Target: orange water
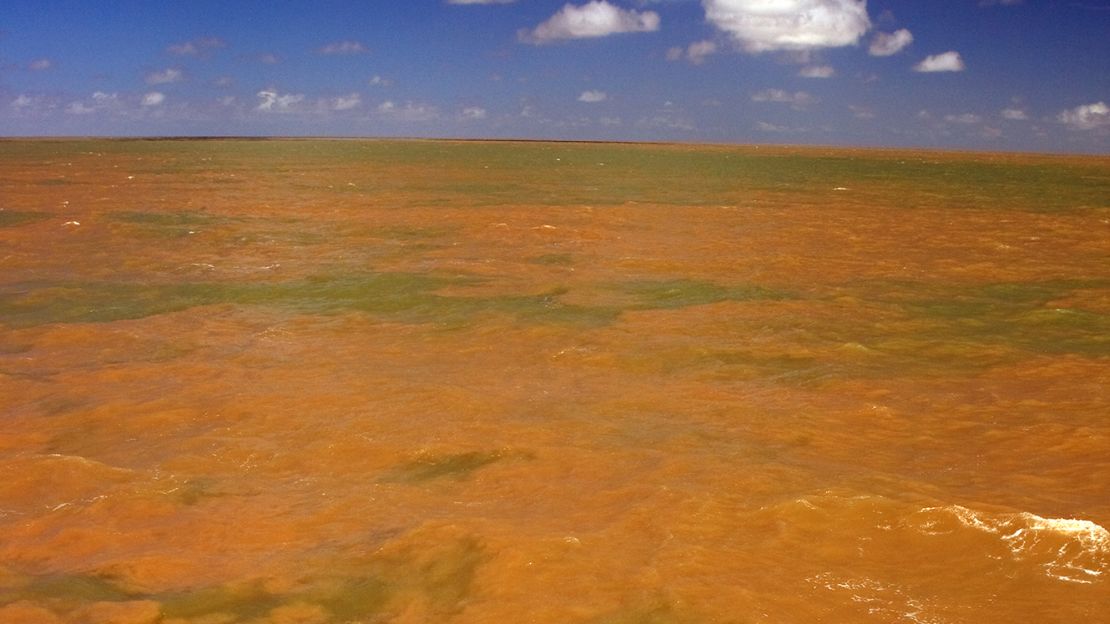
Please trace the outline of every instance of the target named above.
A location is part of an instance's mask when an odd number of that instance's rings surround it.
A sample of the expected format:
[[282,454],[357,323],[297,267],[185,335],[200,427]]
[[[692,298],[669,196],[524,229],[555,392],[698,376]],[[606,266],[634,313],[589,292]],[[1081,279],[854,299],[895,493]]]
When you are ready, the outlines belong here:
[[86,142],[0,142],[0,622],[326,623],[331,622],[769,622],[1099,622],[1110,615],[1110,160],[1085,158],[664,146],[335,142]]

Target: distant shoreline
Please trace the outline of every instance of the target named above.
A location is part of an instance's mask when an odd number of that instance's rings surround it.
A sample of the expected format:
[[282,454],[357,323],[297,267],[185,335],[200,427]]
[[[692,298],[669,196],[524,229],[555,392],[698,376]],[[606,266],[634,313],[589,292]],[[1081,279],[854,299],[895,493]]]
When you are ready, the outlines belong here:
[[177,143],[234,141],[247,142],[378,142],[510,144],[597,145],[724,149],[757,150],[797,153],[819,151],[838,153],[864,152],[874,154],[927,154],[976,156],[997,158],[1016,157],[1072,158],[1086,160],[1110,160],[1110,153],[1013,151],[995,151],[933,147],[879,146],[854,146],[813,144],[733,143],[572,139],[498,138],[405,137],[307,136],[206,135],[186,136],[173,135],[161,136],[79,136],[0,136],[0,143],[37,142],[107,142],[118,143],[141,142],[173,142]]

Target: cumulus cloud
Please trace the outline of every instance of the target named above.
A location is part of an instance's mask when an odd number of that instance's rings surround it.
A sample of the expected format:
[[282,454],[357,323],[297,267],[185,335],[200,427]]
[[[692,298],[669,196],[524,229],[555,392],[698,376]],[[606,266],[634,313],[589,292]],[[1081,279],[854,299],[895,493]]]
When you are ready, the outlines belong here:
[[202,56],[208,53],[212,50],[225,47],[226,43],[221,39],[217,37],[203,37],[193,40],[171,45],[167,47],[167,51],[171,54],[179,56]]
[[1061,112],[1057,117],[1058,121],[1078,130],[1092,130],[1106,128],[1110,128],[1110,107],[1103,100],[1095,103],[1078,106]]
[[1001,111],[1001,116],[1005,119],[1013,121],[1022,121],[1028,119],[1028,115],[1025,110],[1017,108],[1006,108]]
[[254,110],[264,112],[276,112],[278,113],[295,111],[297,107],[305,98],[304,94],[281,94],[272,89],[268,89],[259,92],[255,95],[259,98],[259,103]]
[[799,51],[854,45],[871,27],[865,0],[702,0],[707,20],[719,29],[731,35],[744,50],[750,53],[782,50]]
[[367,52],[368,50],[361,42],[355,41],[340,41],[327,44],[319,49],[318,52],[323,55],[352,55]]
[[718,47],[717,43],[707,40],[690,43],[685,49],[681,47],[675,47],[668,49],[666,56],[667,60],[672,61],[686,60],[691,63],[697,65],[703,63],[707,57],[713,55],[718,51]]
[[52,68],[52,61],[47,58],[40,58],[42,59],[37,59],[29,63],[28,68],[33,71],[43,71]]
[[149,92],[142,97],[141,104],[144,107],[151,107],[160,105],[165,101],[166,97],[162,92]]
[[577,100],[584,103],[597,103],[605,101],[609,98],[605,92],[598,90],[588,90],[581,93]]
[[90,101],[75,101],[70,103],[64,111],[69,114],[82,115],[94,113],[100,111],[112,109],[119,109],[121,104],[118,93],[108,93],[100,91],[96,91],[91,96]]
[[180,69],[172,68],[168,68],[164,70],[148,73],[145,77],[146,83],[150,85],[165,84],[178,82],[184,79],[184,74]]
[[833,77],[836,73],[833,67],[826,65],[810,65],[802,68],[798,73],[799,77],[822,79]]
[[621,33],[653,32],[658,30],[660,25],[659,15],[652,11],[625,10],[612,5],[606,0],[593,0],[579,7],[568,3],[557,13],[531,30],[521,30],[518,34],[518,39],[523,42],[535,44],[542,44],[565,39],[595,38]]
[[880,57],[891,56],[901,51],[913,42],[913,35],[909,30],[904,28],[891,33],[886,33],[880,32],[876,34],[871,43],[868,51],[871,56],[876,56]]
[[959,72],[965,70],[965,65],[959,53],[955,51],[949,51],[941,54],[929,56],[913,67],[914,71],[926,73],[941,72]]
[[329,101],[329,108],[334,111],[342,111],[354,109],[361,104],[361,96],[357,93],[352,93],[348,95],[336,97]]
[[817,102],[816,98],[810,94],[804,91],[790,92],[779,89],[766,89],[756,93],[751,96],[752,102],[769,103],[781,103],[788,104],[797,109],[804,108]]

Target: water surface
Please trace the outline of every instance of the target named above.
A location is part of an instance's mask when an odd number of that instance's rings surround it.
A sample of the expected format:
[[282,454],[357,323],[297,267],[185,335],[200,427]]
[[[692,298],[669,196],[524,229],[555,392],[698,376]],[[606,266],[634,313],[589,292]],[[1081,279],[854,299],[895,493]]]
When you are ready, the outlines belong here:
[[1104,158],[709,146],[307,141],[4,141],[0,159],[0,621],[161,622],[180,624],[403,622],[702,623],[1099,621],[1110,598],[1110,162]]

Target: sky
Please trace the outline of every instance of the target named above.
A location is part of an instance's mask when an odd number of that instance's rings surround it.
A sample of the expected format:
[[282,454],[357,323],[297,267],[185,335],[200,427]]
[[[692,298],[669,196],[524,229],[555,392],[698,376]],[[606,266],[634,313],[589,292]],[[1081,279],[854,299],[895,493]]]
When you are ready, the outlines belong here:
[[200,135],[500,138],[881,146],[1110,154],[1110,0],[317,0],[313,1],[5,0],[0,5],[0,136],[171,136]]

